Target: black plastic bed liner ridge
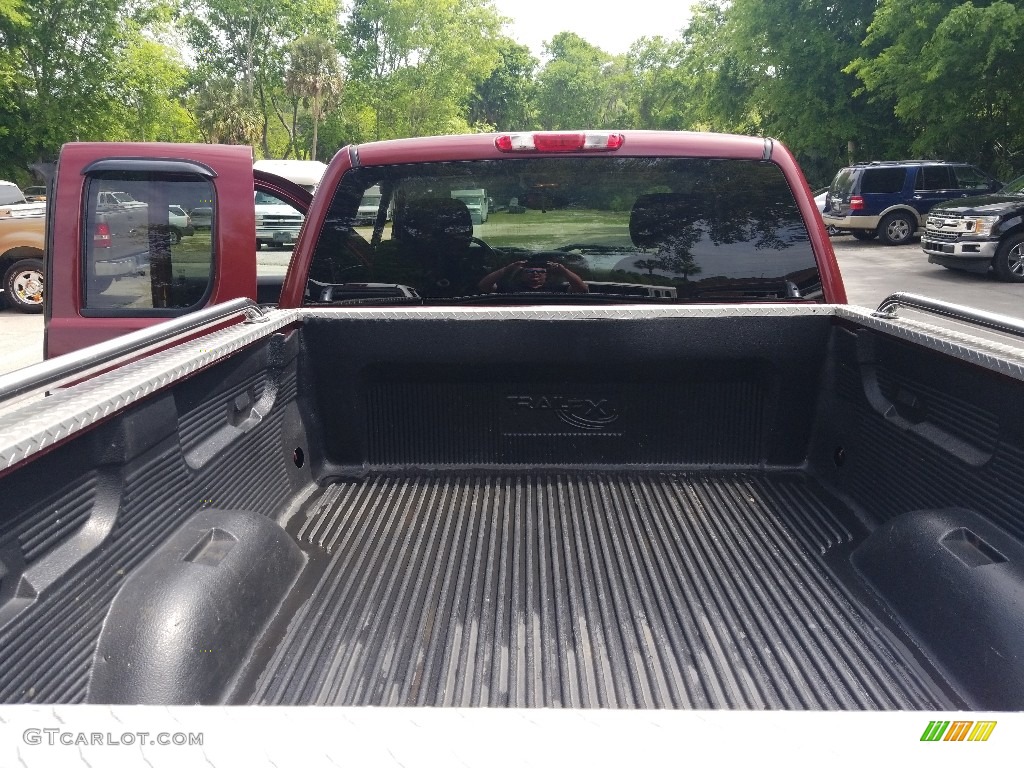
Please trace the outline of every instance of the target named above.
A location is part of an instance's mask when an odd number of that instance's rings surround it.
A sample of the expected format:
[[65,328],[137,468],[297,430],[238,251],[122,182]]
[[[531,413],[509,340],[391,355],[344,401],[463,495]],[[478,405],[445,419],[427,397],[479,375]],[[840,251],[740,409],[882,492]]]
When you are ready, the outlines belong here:
[[869,607],[870,596],[851,580],[844,553],[866,533],[853,516],[819,492],[811,479],[799,473],[595,472],[543,473],[524,471],[429,476],[387,473],[333,483],[319,490],[288,525],[312,557],[311,589],[296,589],[292,616],[271,627],[228,701],[236,703],[427,706],[791,709],[832,710],[947,709],[963,705],[934,670],[915,653],[909,641]]

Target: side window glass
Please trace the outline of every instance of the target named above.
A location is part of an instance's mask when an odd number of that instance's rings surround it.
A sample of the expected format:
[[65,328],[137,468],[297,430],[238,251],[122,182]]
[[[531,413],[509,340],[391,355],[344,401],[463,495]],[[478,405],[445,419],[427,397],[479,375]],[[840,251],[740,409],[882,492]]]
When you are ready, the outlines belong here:
[[898,166],[893,168],[869,168],[864,171],[861,186],[861,194],[879,193],[886,194],[894,194],[902,191],[906,178],[906,169]]
[[254,199],[256,225],[257,259],[257,275],[264,278],[283,277],[286,273],[293,249],[304,221],[304,215],[289,203],[266,191],[257,190]]
[[183,174],[105,172],[90,176],[87,186],[82,284],[84,295],[83,308],[94,314],[128,314],[173,315],[201,304],[210,290],[213,274],[213,254],[214,200],[212,184],[205,178]]
[[951,175],[951,169],[946,166],[922,166],[919,171],[917,189],[925,191],[934,191],[955,188]]
[[0,205],[20,204],[25,202],[25,198],[19,188],[12,184],[8,184],[0,182]]
[[954,170],[957,181],[955,188],[959,189],[976,190],[987,190],[991,188],[991,181],[987,176],[977,169],[971,166],[957,166]]

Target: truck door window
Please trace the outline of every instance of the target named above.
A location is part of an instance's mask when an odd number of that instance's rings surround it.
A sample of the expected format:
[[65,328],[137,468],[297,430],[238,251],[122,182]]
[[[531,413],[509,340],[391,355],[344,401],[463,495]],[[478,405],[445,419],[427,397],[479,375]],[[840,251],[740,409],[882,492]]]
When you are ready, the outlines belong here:
[[187,174],[120,172],[104,172],[89,176],[87,182],[83,237],[82,281],[83,315],[175,315],[201,304],[211,288],[213,268],[213,186],[207,179]]

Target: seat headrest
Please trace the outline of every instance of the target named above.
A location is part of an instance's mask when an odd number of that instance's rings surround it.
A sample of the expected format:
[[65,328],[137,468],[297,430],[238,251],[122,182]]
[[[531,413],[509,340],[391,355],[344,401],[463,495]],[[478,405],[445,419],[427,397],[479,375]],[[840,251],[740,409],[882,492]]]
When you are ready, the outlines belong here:
[[634,203],[630,214],[629,229],[631,240],[636,247],[647,249],[654,248],[671,242],[692,231],[695,223],[699,220],[709,218],[707,197],[687,193],[654,193],[639,196]]
[[398,240],[419,245],[469,243],[473,236],[473,226],[471,213],[463,201],[452,198],[423,198],[410,201],[402,207],[401,215],[396,222],[393,236]]

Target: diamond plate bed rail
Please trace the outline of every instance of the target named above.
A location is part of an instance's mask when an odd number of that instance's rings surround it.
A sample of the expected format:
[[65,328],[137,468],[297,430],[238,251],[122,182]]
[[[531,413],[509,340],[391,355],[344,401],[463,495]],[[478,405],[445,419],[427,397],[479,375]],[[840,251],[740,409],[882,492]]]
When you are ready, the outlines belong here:
[[[22,460],[43,451],[140,400],[300,320],[298,310],[276,310],[260,316],[260,322],[241,323],[218,329],[153,353],[63,389],[54,390],[50,396],[20,403],[0,414],[0,471],[7,469]],[[186,330],[170,331],[166,339],[200,331],[204,325],[215,324],[248,308],[248,300],[228,305],[234,308],[219,317]],[[80,369],[75,378],[84,378],[84,369]],[[34,367],[20,373],[28,375]],[[0,386],[7,383],[0,378]]]
[[264,317],[264,311],[249,298],[238,298],[216,305],[103,342],[0,376],[0,403],[35,393],[87,375],[97,369],[114,363],[151,345],[173,340],[189,333],[201,332],[205,328],[244,313],[249,321],[255,321]]

